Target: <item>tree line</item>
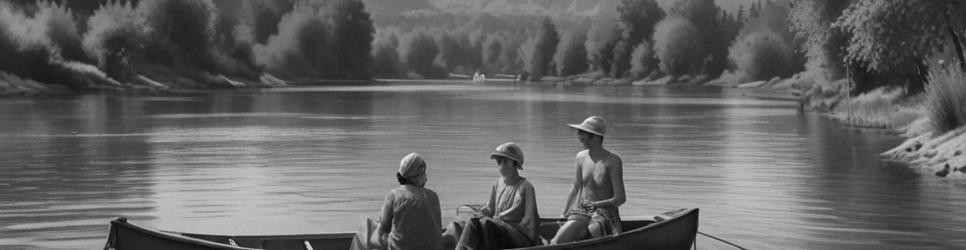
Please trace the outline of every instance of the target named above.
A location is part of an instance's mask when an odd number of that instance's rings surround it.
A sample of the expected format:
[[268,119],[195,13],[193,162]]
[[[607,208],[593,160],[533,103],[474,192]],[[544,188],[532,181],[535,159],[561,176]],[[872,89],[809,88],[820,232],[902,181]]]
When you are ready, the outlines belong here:
[[[501,16],[480,13],[466,20],[445,14],[401,17],[394,21],[404,24],[384,25],[378,29],[374,48],[375,72],[389,75],[409,73],[443,76],[446,71],[469,73],[475,70],[492,73],[527,74],[532,81],[545,76],[565,77],[586,74],[620,79],[695,78],[733,82],[764,80],[801,74],[821,82],[831,82],[843,79],[851,80],[853,95],[884,86],[907,88],[913,93],[924,89],[929,68],[940,61],[960,65],[966,12],[960,0],[929,1],[923,4],[907,1],[846,0],[801,0],[759,1],[732,12],[723,11],[710,0],[679,0],[663,8],[653,0],[621,0],[615,17],[601,16],[575,20],[566,18]],[[433,28],[430,24],[443,24],[443,28]],[[467,59],[463,61],[447,60],[453,57]]]
[[[786,24],[787,9],[767,0],[751,5],[747,15],[743,6],[736,14],[723,11],[711,0],[691,0],[677,1],[666,11],[653,0],[623,0],[618,4],[616,17],[601,16],[574,20],[543,17],[494,16],[484,13],[477,14],[461,25],[442,20],[453,18],[445,13],[411,17],[400,25],[387,25],[379,28],[374,48],[375,73],[390,75],[413,74],[425,76],[443,76],[442,72],[455,70],[459,73],[482,72],[526,75],[529,80],[538,80],[546,76],[564,77],[589,73],[613,78],[632,79],[654,79],[667,76],[678,77],[688,76],[708,79],[717,78],[727,71],[738,80],[758,80],[777,76],[786,77],[799,71],[804,56],[795,49],[794,38]],[[444,28],[413,25],[414,24],[443,23]],[[453,57],[466,59],[462,61],[448,60]],[[778,20],[778,25],[766,24]],[[410,60],[422,56],[425,60]],[[743,39],[741,43],[735,42],[739,37]]]
[[384,18],[392,23],[375,24],[361,0],[242,0],[240,10],[232,12],[210,0],[144,0],[52,1],[2,0],[0,10],[0,56],[11,59],[0,61],[0,70],[43,82],[72,85],[91,85],[94,78],[116,83],[135,82],[142,76],[189,87],[223,76],[244,79],[258,79],[266,73],[289,79],[369,79],[373,76],[447,78],[451,73],[470,74],[477,72],[527,76],[528,80],[586,75],[618,79],[649,80],[664,78],[742,82],[804,74],[821,81],[852,80],[854,94],[885,86],[895,86],[917,91],[924,89],[929,70],[941,65],[963,65],[962,42],[966,13],[960,0],[918,2],[861,0],[762,0],[733,12],[724,11],[711,0],[680,0],[663,7],[654,0],[621,0],[614,16],[574,17],[550,17],[480,14],[468,15],[440,12],[417,12]]
[[369,79],[371,67],[370,53],[374,30],[371,19],[360,0],[243,0],[240,14],[221,9],[211,0],[147,0],[55,1],[30,1],[2,0],[0,7],[0,53],[7,59],[0,61],[0,70],[43,82],[80,87],[99,84],[104,85],[138,82],[146,77],[182,87],[204,87],[226,77],[256,81],[266,73],[290,79]]

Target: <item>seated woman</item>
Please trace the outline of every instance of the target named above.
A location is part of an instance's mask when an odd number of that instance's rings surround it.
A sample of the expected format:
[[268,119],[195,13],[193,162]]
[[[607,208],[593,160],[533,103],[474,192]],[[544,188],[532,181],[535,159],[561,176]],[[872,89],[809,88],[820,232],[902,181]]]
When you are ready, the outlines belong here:
[[426,164],[422,157],[415,153],[411,153],[402,159],[397,174],[397,178],[400,184],[398,188],[391,190],[386,196],[379,221],[375,231],[369,240],[369,248],[388,249],[442,249],[441,232],[441,213],[438,195],[433,191],[424,187],[427,180],[426,171]]
[[464,222],[455,222],[448,227],[446,235],[452,240],[457,239],[455,249],[497,249],[527,247],[541,244],[537,231],[539,223],[534,187],[524,178],[519,175],[524,159],[522,151],[516,144],[509,142],[497,147],[491,158],[495,160],[502,176],[493,182],[488,203],[480,211],[481,215]]

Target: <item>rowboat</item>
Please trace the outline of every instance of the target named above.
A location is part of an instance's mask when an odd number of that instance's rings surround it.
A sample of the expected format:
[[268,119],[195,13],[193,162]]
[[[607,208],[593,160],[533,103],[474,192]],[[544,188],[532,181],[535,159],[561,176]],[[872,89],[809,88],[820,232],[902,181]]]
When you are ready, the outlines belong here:
[[[350,249],[354,241],[360,241],[357,233],[307,234],[291,235],[249,236],[214,235],[166,231],[131,223],[124,217],[111,220],[105,250],[121,250],[136,249],[140,250],[169,249],[202,250],[241,250],[262,249],[295,250]],[[698,231],[698,208],[672,210],[652,217],[627,217],[622,222],[623,232],[617,235],[607,236],[562,244],[537,246],[519,249],[533,250],[590,249],[688,249],[695,244],[695,238]],[[544,239],[551,239],[564,220],[560,218],[541,218],[539,232]]]

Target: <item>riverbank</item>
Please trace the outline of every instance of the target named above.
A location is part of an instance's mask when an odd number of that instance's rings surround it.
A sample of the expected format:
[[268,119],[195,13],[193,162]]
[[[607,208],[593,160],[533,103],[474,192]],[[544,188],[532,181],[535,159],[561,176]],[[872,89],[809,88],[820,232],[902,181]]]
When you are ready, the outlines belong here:
[[[903,143],[880,154],[880,159],[903,163],[924,176],[934,176],[955,179],[966,179],[966,154],[962,154],[966,147],[966,127],[960,127],[944,133],[938,133],[928,115],[930,107],[928,93],[909,95],[902,89],[892,88],[881,88],[853,97],[848,96],[847,82],[839,81],[822,84],[799,80],[794,84],[783,84],[778,81],[769,81],[753,88],[751,93],[784,93],[789,85],[802,90],[800,98],[800,110],[822,113],[848,126],[865,129],[880,129],[907,139]],[[791,78],[782,81],[796,81]]]
[[[156,76],[137,75],[128,83],[115,81],[107,77],[103,73],[95,69],[86,71],[73,69],[68,71],[72,77],[71,82],[59,83],[47,83],[21,77],[4,71],[0,71],[0,96],[29,96],[62,95],[96,91],[143,93],[161,93],[200,89],[260,88],[289,86],[294,82],[283,80],[269,74],[262,74],[257,80],[247,79],[231,78],[223,75],[201,74],[192,77],[180,76],[176,74],[155,74]],[[343,82],[335,80],[326,80],[320,82]],[[321,81],[306,81],[312,85]]]

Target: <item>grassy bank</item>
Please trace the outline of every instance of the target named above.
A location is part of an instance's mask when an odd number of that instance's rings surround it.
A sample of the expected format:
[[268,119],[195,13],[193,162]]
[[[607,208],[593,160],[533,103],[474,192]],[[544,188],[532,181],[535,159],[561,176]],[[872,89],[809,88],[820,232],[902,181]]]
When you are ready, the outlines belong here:
[[914,167],[924,173],[934,174],[935,176],[959,179],[966,179],[966,156],[963,152],[966,148],[966,105],[962,105],[966,97],[966,75],[957,68],[930,70],[929,82],[919,104],[922,110],[926,115],[901,128],[902,135],[909,139],[897,147],[880,155],[885,159],[910,163]]

